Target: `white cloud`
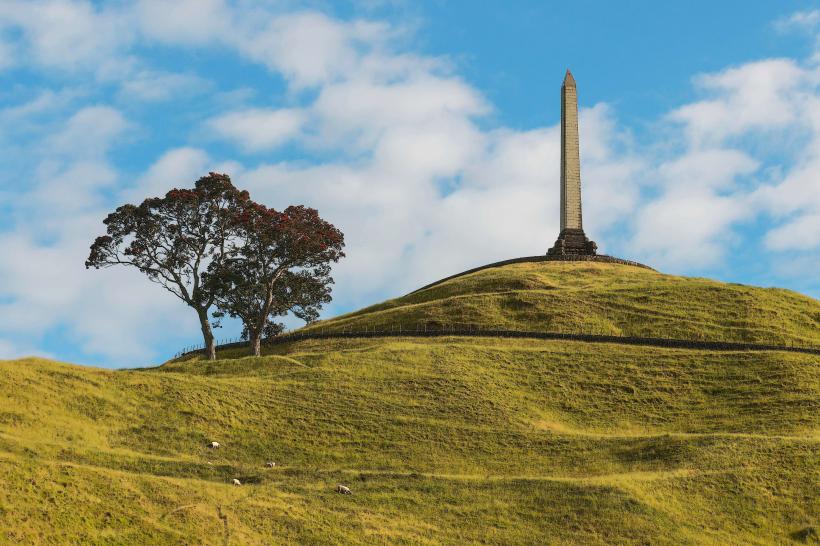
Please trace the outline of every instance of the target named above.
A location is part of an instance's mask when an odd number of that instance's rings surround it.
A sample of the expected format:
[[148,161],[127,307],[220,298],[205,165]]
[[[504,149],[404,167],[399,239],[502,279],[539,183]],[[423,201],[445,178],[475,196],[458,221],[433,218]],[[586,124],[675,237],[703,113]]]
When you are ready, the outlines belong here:
[[[582,176],[584,192],[584,213],[585,230],[598,241],[602,252],[607,251],[607,241],[599,237],[606,231],[610,231],[615,224],[631,217],[640,200],[642,186],[646,184],[645,174],[648,169],[648,158],[640,156],[630,134],[618,126],[616,118],[610,107],[605,104],[597,104],[591,108],[581,110],[579,123],[583,136],[581,140]],[[559,156],[559,143],[556,141],[554,155],[556,166]],[[557,166],[551,172],[559,170]]]
[[461,188],[479,191],[508,187],[513,184],[535,190],[551,183],[558,187],[557,177],[559,169],[560,143],[557,127],[520,132],[504,129],[495,130],[487,135],[487,145],[481,158],[466,165]]
[[820,10],[806,10],[792,13],[788,16],[780,18],[774,22],[774,28],[780,32],[788,32],[794,30],[814,31],[820,22]]
[[387,83],[363,79],[355,79],[325,86],[311,109],[319,126],[320,142],[326,145],[354,146],[359,149],[373,147],[386,130],[410,126],[429,126],[454,123],[487,113],[489,108],[483,98],[478,92],[455,77],[438,76],[432,73],[419,76],[416,70],[409,67],[400,80]]
[[661,182],[671,191],[685,192],[700,189],[708,189],[721,190],[733,189],[738,178],[752,173],[758,169],[760,163],[745,153],[737,150],[713,148],[708,150],[697,149],[690,151],[686,154],[660,165],[658,172]]
[[[313,86],[348,78],[349,74],[358,72],[362,65],[370,59],[362,55],[378,48],[390,36],[389,27],[383,23],[362,21],[344,22],[332,19],[319,12],[305,11],[275,16],[254,32],[238,34],[235,41],[241,51],[255,60],[283,74],[291,84],[297,87]],[[385,68],[381,62],[371,70],[381,70]]]
[[[746,241],[746,245],[758,244],[772,251],[790,250],[809,251],[820,244],[812,234],[806,232],[799,238],[798,232],[815,228],[815,215],[820,213],[820,182],[816,176],[820,163],[820,74],[812,62],[804,64],[792,59],[768,59],[733,67],[717,73],[698,76],[696,82],[709,98],[681,106],[667,116],[686,135],[684,149],[657,164],[656,176],[666,189],[640,209],[633,244],[652,259],[665,260],[676,268],[698,262],[704,266],[716,263],[724,256],[738,236],[732,225],[767,213],[781,225],[770,225],[763,241]],[[816,16],[806,12],[789,18],[788,25],[815,25]],[[683,227],[677,236],[665,218],[675,218]],[[695,259],[687,261],[684,254],[691,252]],[[668,240],[670,251],[663,250],[664,240]],[[685,196],[675,188],[693,193]]]
[[[34,151],[28,187],[16,197],[12,224],[0,232],[0,254],[15,258],[0,261],[0,328],[11,342],[0,348],[9,356],[43,352],[31,350],[50,335],[58,335],[88,355],[104,355],[109,365],[142,364],[155,356],[148,340],[187,334],[188,338],[196,335],[196,320],[187,316],[186,310],[136,272],[123,270],[86,271],[84,261],[93,238],[104,231],[102,220],[109,210],[110,202],[106,195],[117,191],[122,174],[109,163],[108,152],[119,140],[129,123],[117,110],[106,106],[85,107],[67,119],[45,143],[43,149]],[[18,111],[21,116],[50,106],[50,99]],[[162,169],[157,168],[151,173],[157,176]]]
[[157,159],[135,182],[131,187],[125,189],[120,193],[119,197],[122,202],[140,202],[147,197],[162,196],[174,188],[192,187],[199,178],[211,172],[228,173],[241,173],[242,166],[235,162],[218,162],[212,159],[204,150],[190,147],[182,147],[169,150]]
[[[525,132],[503,129],[483,132],[471,120],[471,109],[459,115],[404,117],[394,125],[385,124],[371,136],[373,152],[363,160],[315,166],[292,164],[264,165],[235,177],[259,200],[280,208],[292,203],[305,203],[318,208],[322,215],[338,225],[346,235],[348,257],[335,268],[337,304],[353,306],[365,303],[379,294],[395,294],[463,269],[509,257],[546,253],[558,232],[559,133],[556,127]],[[598,107],[592,113],[582,110],[582,130],[598,148],[588,153],[596,181],[584,194],[591,209],[628,208],[637,195],[631,175],[637,167],[634,161],[606,148],[616,136],[606,108]],[[361,117],[360,126],[367,132],[374,123],[369,115]],[[592,224],[602,227],[617,218],[605,216]],[[353,117],[346,130],[356,133]],[[440,98],[441,105],[451,103],[446,95]],[[394,107],[401,112],[405,105],[397,101]]]
[[[25,58],[27,67],[66,73],[93,74],[100,82],[121,82],[121,93],[126,99],[151,101],[166,100],[181,93],[194,91],[202,87],[206,80],[190,74],[174,74],[148,68],[128,50],[135,45],[141,31],[154,36],[174,27],[176,43],[185,39],[186,33],[202,33],[205,29],[193,25],[209,17],[223,25],[226,20],[217,18],[217,14],[207,10],[209,2],[202,0],[187,3],[161,2],[142,2],[133,7],[128,4],[114,3],[97,4],[86,0],[50,0],[28,1],[8,0],[0,4],[0,31],[5,27],[14,30],[19,39],[0,42],[0,69],[16,63],[12,55]],[[191,17],[194,5],[200,17]],[[180,24],[179,16],[184,16],[186,24]],[[159,17],[161,7],[165,17]]]
[[[64,330],[67,337],[89,355],[100,354],[107,356],[109,364],[132,365],[144,364],[145,360],[153,356],[149,340],[174,332],[196,335],[195,320],[188,316],[185,308],[163,294],[135,271],[120,270],[86,271],[83,265],[90,242],[95,234],[90,222],[66,219],[69,234],[45,245],[24,232],[0,236],[0,253],[15,256],[16,260],[4,260],[0,265],[0,282],[4,287],[4,293],[13,294],[12,301],[0,303],[0,329],[7,335],[16,335],[24,345],[32,334],[37,338],[56,328]],[[98,226],[102,210],[93,217]],[[87,229],[75,229],[84,223]]]
[[133,99],[150,102],[164,101],[172,99],[177,100],[182,100],[184,96],[202,92],[208,89],[210,83],[203,78],[189,74],[177,74],[147,69],[140,70],[133,74],[123,78],[120,94],[127,100]]
[[16,211],[25,223],[32,222],[36,224],[36,233],[44,237],[69,237],[78,227],[82,230],[83,215],[89,211],[97,210],[108,202],[103,192],[113,190],[119,180],[119,173],[109,162],[106,157],[110,149],[121,140],[123,134],[131,125],[118,110],[107,106],[92,106],[81,109],[67,119],[54,133],[43,138],[42,148],[29,149],[32,161],[36,161],[27,177],[28,191],[18,198]]
[[306,120],[306,113],[299,109],[281,109],[277,110],[261,109],[248,109],[239,111],[230,112],[209,120],[208,126],[222,137],[236,142],[248,151],[257,151],[275,148],[282,143],[299,135]]
[[659,267],[677,270],[695,270],[719,264],[736,241],[735,226],[738,222],[752,218],[756,213],[748,192],[738,181],[746,178],[758,170],[760,163],[741,151],[715,148],[709,149],[695,148],[656,166],[654,174],[659,193],[655,197],[645,200],[633,209],[633,233],[628,246],[645,261]]
[[89,160],[79,160],[66,164],[48,161],[40,165],[37,172],[37,184],[28,195],[25,201],[30,208],[38,208],[51,211],[42,221],[40,229],[50,228],[55,231],[64,230],[63,220],[82,211],[93,210],[104,205],[106,201],[100,190],[114,187],[117,180],[118,174],[113,167],[103,161]]
[[124,200],[130,202],[138,202],[149,196],[162,196],[173,188],[190,185],[201,176],[208,174],[207,166],[211,161],[206,152],[200,149],[184,147],[171,150],[165,153],[151,165],[145,174],[140,177],[134,187],[126,191],[123,196]]
[[637,216],[633,244],[644,255],[649,257],[648,262],[654,265],[662,265],[676,269],[691,270],[712,265],[721,260],[731,247],[735,235],[729,228],[734,223],[749,216],[749,211],[738,198],[724,197],[706,191],[677,191],[665,195],[642,206]]
[[[766,248],[775,251],[792,250],[810,252],[820,247],[820,236],[817,229],[817,219],[820,214],[820,178],[817,174],[820,170],[820,79],[816,68],[808,66],[802,68],[802,79],[807,82],[802,92],[793,96],[791,100],[801,114],[788,129],[790,133],[804,135],[802,139],[793,144],[791,152],[792,161],[779,170],[777,176],[756,188],[752,194],[752,203],[758,210],[768,213],[774,221],[763,241]],[[791,259],[792,264],[804,263],[798,259]]]
[[135,6],[135,24],[146,37],[168,44],[191,46],[229,46],[245,57],[284,75],[290,86],[298,90],[353,79],[357,75],[373,80],[388,81],[396,75],[420,69],[424,72],[447,65],[443,60],[390,51],[390,41],[406,32],[402,28],[379,21],[357,20],[343,21],[314,10],[287,10],[285,4],[280,6],[249,3],[230,5],[220,0],[183,0],[171,4],[154,0],[142,0]]
[[805,250],[820,247],[820,213],[807,213],[791,221],[768,232],[765,238],[765,242],[768,247],[775,250]]
[[130,42],[133,34],[127,20],[119,11],[112,9],[98,9],[89,1],[55,0],[28,1],[18,0],[6,0],[0,6],[0,26],[13,26],[22,33],[22,44],[36,63],[58,70],[72,70],[91,66],[115,54]]
[[817,173],[820,172],[820,156],[808,156],[807,160],[795,166],[790,170],[775,184],[762,186],[755,191],[756,205],[770,212],[777,217],[807,211],[820,212],[820,178]]
[[[469,120],[453,118],[415,127],[411,126],[399,127],[386,131],[375,145],[374,156],[375,166],[385,172],[397,171],[400,165],[404,176],[392,179],[399,181],[408,176],[427,183],[458,176],[470,161],[479,160],[485,137]],[[380,185],[384,186],[392,186],[396,183],[386,178]]]
[[791,59],[773,59],[749,63],[714,74],[701,75],[696,80],[697,86],[714,97],[683,106],[670,113],[671,119],[684,125],[684,130],[693,146],[709,146],[721,143],[724,139],[753,131],[774,132],[794,123],[800,114],[799,94],[805,83],[807,74]]
[[69,89],[64,89],[57,91],[46,89],[37,93],[37,95],[23,103],[0,110],[0,118],[5,123],[13,123],[17,124],[31,117],[40,115],[61,109],[68,105],[72,99],[76,98],[77,93]]
[[163,43],[193,45],[205,44],[235,31],[234,12],[221,0],[138,0],[135,4],[134,13],[137,25],[146,38]]
[[74,114],[67,122],[64,128],[49,138],[48,143],[50,151],[73,156],[98,157],[105,154],[113,144],[129,127],[129,123],[119,111],[108,106],[90,106],[82,109]]

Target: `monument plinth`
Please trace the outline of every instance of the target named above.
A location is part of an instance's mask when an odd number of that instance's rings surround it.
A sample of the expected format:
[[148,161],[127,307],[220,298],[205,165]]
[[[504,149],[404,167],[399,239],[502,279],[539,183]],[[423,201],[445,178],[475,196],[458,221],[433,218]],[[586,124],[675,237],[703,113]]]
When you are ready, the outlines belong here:
[[597,245],[588,239],[583,231],[582,220],[580,166],[577,96],[576,82],[568,69],[561,90],[561,162],[560,195],[561,206],[560,215],[560,231],[556,244],[546,253],[551,256],[574,255],[596,255]]

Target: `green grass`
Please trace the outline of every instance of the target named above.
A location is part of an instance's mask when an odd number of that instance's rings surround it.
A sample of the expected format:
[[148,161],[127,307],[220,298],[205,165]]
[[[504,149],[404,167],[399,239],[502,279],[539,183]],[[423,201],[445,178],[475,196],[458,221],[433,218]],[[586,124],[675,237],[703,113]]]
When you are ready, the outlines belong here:
[[641,268],[605,263],[541,262],[519,264],[485,270],[460,277],[421,291],[330,320],[321,322],[312,327],[327,329],[389,327],[401,325],[405,328],[456,326],[477,326],[507,329],[695,339],[782,344],[820,345],[820,304],[812,298],[787,290],[722,283],[706,279],[672,276]]
[[[273,347],[261,358],[246,357],[243,350],[225,351],[215,363],[189,357],[154,369],[110,371],[32,359],[0,363],[0,544],[506,544],[666,544],[731,545],[798,544],[795,533],[820,523],[820,358],[784,352],[711,352],[572,342],[474,338],[382,339],[306,341]],[[759,290],[798,310],[788,323],[796,337],[812,338],[800,325],[818,310],[818,302],[788,292],[726,287],[728,291]],[[550,277],[583,291],[586,264],[572,275],[547,269],[523,274]],[[411,295],[429,305],[455,294],[443,284],[438,294]],[[649,272],[625,268],[622,290]],[[380,308],[409,311],[414,304],[397,299]],[[660,277],[685,289],[699,281]],[[352,497],[333,493],[338,482],[351,486]],[[487,315],[516,316],[488,306]],[[213,439],[224,446],[214,452],[204,446]],[[365,321],[374,311],[354,316]]]

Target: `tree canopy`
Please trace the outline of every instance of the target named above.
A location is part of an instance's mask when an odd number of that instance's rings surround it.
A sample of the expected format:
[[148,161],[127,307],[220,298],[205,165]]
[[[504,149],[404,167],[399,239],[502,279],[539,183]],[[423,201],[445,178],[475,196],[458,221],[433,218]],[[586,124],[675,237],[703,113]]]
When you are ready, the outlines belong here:
[[104,268],[116,265],[134,267],[195,310],[199,319],[207,354],[215,359],[214,339],[208,313],[214,303],[216,295],[204,281],[204,275],[209,268],[218,268],[223,261],[232,235],[238,208],[249,200],[248,192],[236,190],[228,175],[211,173],[197,180],[193,189],[171,189],[165,196],[145,199],[140,205],[127,204],[119,207],[104,220],[106,234],[96,238],[85,263],[87,268]]
[[329,267],[343,256],[344,238],[342,232],[319,216],[317,210],[301,206],[289,206],[282,213],[249,200],[239,208],[235,226],[237,232],[236,243],[227,251],[225,261],[208,269],[207,279],[210,289],[215,295],[219,314],[238,318],[242,320],[254,354],[259,355],[261,338],[282,331],[276,319],[290,312],[307,322],[317,319],[322,305],[330,301],[330,286],[333,282]]
[[[308,322],[316,320],[322,305],[330,301],[331,265],[343,257],[344,238],[342,232],[319,216],[315,209],[293,205],[280,212],[252,201],[248,193],[236,189],[227,174],[211,173],[197,180],[193,189],[173,189],[164,196],[146,199],[139,205],[125,204],[105,218],[106,234],[95,239],[85,266],[98,269],[118,265],[134,267],[196,311],[208,357],[215,358],[215,345],[212,327],[225,315],[241,320],[255,353],[259,355],[261,338],[281,332],[277,318],[290,313]],[[209,313],[214,306],[216,323],[211,323]]]

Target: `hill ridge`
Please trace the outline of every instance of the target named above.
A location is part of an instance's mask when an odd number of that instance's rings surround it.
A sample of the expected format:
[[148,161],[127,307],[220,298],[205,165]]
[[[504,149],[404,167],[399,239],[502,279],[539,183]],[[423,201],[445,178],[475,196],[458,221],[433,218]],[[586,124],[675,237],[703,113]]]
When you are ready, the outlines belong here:
[[638,262],[605,255],[595,254],[597,255],[539,255],[508,259],[490,263],[463,271],[443,278],[423,286],[410,293],[411,294],[427,289],[457,278],[484,270],[516,264],[523,263],[556,262],[588,262],[609,263],[639,267],[651,270],[656,271],[654,268]]
[[700,278],[678,277],[647,269],[599,262],[541,260],[493,267],[443,280],[428,288],[311,325],[300,330],[305,332],[384,329],[379,325],[402,325],[403,329],[437,329],[450,328],[591,334],[626,337],[747,343],[782,347],[797,346],[820,347],[820,302],[795,292],[725,283]]

